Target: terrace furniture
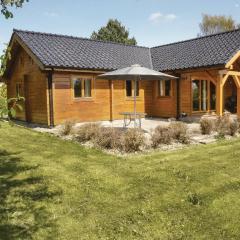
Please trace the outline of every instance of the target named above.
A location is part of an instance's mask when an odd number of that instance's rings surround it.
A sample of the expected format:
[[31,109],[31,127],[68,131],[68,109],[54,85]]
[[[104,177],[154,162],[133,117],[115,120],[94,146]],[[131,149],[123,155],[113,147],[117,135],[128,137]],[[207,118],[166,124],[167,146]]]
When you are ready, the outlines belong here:
[[123,127],[126,127],[130,125],[133,120],[135,124],[137,120],[139,128],[141,128],[141,119],[145,117],[147,115],[146,113],[132,112],[120,112],[119,114],[124,116],[124,122]]

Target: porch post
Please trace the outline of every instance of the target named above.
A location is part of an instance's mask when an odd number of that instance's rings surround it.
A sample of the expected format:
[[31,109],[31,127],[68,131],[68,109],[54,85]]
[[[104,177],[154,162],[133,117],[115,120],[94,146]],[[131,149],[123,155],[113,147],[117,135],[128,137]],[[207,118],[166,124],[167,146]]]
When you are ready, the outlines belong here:
[[216,111],[217,115],[222,116],[223,114],[223,87],[222,83],[223,75],[219,75],[219,76],[217,80],[216,91]]
[[238,86],[237,91],[237,115],[240,119],[240,89]]

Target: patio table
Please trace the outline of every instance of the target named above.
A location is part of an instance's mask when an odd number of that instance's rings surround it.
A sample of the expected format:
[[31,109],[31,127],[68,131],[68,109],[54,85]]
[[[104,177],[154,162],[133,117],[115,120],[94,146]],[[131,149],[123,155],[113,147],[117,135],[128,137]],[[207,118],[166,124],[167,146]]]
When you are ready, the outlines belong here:
[[148,114],[144,113],[142,113],[136,112],[138,113],[130,112],[120,112],[119,114],[124,116],[124,125],[122,126],[126,127],[130,125],[132,121],[138,120],[139,126],[140,129],[141,127],[141,119],[145,117]]

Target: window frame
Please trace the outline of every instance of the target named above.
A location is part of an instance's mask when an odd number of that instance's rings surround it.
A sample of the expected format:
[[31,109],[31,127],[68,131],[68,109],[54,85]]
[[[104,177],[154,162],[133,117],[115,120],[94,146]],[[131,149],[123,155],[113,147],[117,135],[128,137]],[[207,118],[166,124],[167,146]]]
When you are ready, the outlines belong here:
[[[126,80],[124,81],[125,85],[125,97],[129,99],[133,99],[134,97],[134,87],[135,83],[134,83],[135,81],[130,79],[128,80]],[[127,93],[127,81],[131,81],[131,89],[132,87],[131,92],[131,96],[128,96]],[[136,98],[140,98],[140,80],[137,80],[137,85],[138,89],[137,93]]]
[[[71,85],[72,97],[74,101],[80,101],[82,100],[89,101],[93,100],[94,81],[94,77],[92,76],[85,76],[79,75],[75,76],[75,75],[71,77]],[[79,97],[75,97],[75,94],[74,83],[76,80],[80,80],[81,84],[81,96]],[[85,85],[85,81],[88,80],[90,81],[90,92],[91,96],[86,96]]]
[[15,92],[16,98],[22,97],[21,94],[22,94],[23,86],[22,82],[16,82],[15,88]]
[[[216,84],[212,81],[210,79],[192,78],[191,81],[191,107],[192,113],[202,113],[211,112],[215,112],[217,107],[216,104],[216,99],[215,102],[215,109],[212,109],[211,104],[211,84],[212,82],[212,86],[215,86],[215,98],[216,96]],[[199,83],[199,110],[194,110],[193,105],[193,83],[194,81],[198,81]],[[207,109],[206,110],[202,110],[202,82],[205,81],[206,81],[206,88],[207,90],[206,95],[206,99]]]
[[[171,98],[173,95],[173,87],[172,80],[170,79],[161,79],[163,80],[158,80],[157,83],[157,97],[160,98]],[[166,81],[170,81],[170,94],[168,95],[166,95]],[[161,95],[160,92],[160,82],[163,82],[163,89],[164,95]]]

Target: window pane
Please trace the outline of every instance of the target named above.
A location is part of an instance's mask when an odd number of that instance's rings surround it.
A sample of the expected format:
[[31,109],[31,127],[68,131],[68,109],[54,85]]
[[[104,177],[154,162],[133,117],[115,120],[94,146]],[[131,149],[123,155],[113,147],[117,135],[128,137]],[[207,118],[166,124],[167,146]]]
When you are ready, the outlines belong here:
[[211,82],[210,83],[210,110],[216,110],[216,89],[215,85]]
[[91,79],[86,79],[84,82],[84,96],[87,97],[91,97]]
[[128,97],[132,96],[132,81],[130,80],[126,80],[126,96],[128,96]]
[[165,96],[170,96],[171,94],[171,80],[166,80],[165,83]]
[[79,79],[75,80],[74,81],[74,97],[77,98],[82,97],[82,89],[81,80]]
[[206,80],[202,80],[201,83],[201,110],[203,111],[207,111],[207,106],[208,108],[207,103],[207,91],[208,93],[207,88],[207,82]]
[[195,80],[193,81],[192,82],[192,86],[193,102],[193,111],[199,111],[200,109],[199,99],[200,95],[200,84],[199,80]]
[[18,83],[16,85],[16,97],[20,97],[21,95],[21,85],[22,84]]
[[159,80],[158,83],[158,95],[160,96],[164,96],[164,81],[163,80]]

